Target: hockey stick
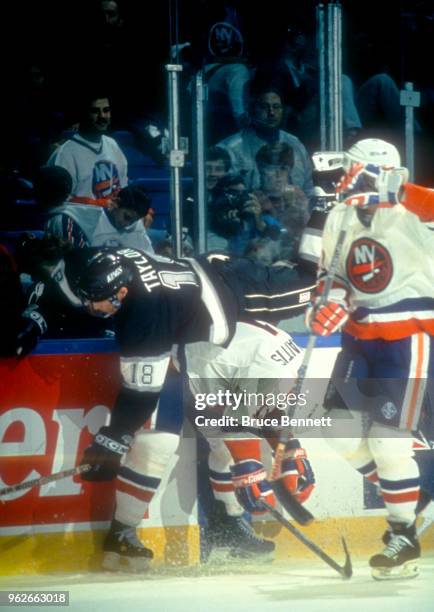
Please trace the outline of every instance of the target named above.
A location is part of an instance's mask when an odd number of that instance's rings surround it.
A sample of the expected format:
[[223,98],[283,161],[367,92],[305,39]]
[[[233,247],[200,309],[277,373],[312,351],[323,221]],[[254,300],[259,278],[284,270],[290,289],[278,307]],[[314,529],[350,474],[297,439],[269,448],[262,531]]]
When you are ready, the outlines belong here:
[[55,473],[48,476],[39,477],[32,480],[0,489],[0,496],[4,496],[17,491],[43,485],[58,480],[83,473],[88,472],[92,467],[88,464],[84,464]]
[[[285,452],[286,445],[291,435],[291,430],[289,427],[281,431],[275,451],[270,480],[274,491],[278,499],[295,520],[301,524],[308,524],[314,520],[314,516],[294,498],[290,498],[288,493],[278,480],[281,473],[281,467]],[[339,234],[327,274],[324,286],[324,290],[319,299],[318,305],[324,305],[327,301],[334,279],[341,255],[344,241],[346,237],[348,224],[353,209],[349,205],[346,209],[342,220]],[[298,371],[295,385],[291,392],[298,396],[305,380],[308,368],[315,345],[317,336],[314,334],[310,334],[304,354],[302,363]],[[295,408],[286,412],[289,418],[293,416]]]
[[344,578],[348,579],[352,577],[353,572],[351,560],[348,548],[345,540],[342,536],[342,543],[345,554],[345,562],[343,566],[341,566],[336,562],[316,544],[295,527],[276,509],[272,506],[263,498],[261,498],[261,503],[270,513],[273,517],[289,531],[310,550],[336,571]]
[[417,536],[420,537],[434,522],[434,515],[423,520],[423,522],[417,530]]
[[[431,513],[431,515],[426,517],[425,518],[422,514],[423,521],[421,525],[417,528],[417,536],[420,537],[434,522],[434,513]],[[423,512],[425,512],[427,508],[431,510],[432,511],[434,510],[434,506],[432,502],[432,500],[430,500],[427,505],[423,508]]]

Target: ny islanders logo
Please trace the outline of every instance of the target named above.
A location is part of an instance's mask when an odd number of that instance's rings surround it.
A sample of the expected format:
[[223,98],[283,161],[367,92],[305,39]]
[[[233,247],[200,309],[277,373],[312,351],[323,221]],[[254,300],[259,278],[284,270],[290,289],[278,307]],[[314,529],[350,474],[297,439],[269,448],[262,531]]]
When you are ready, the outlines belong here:
[[92,184],[92,189],[93,193],[96,198],[105,198],[119,189],[120,185],[118,170],[115,164],[108,160],[101,160],[96,163],[93,169]]
[[362,238],[355,241],[351,246],[347,259],[346,266],[347,276],[353,286],[360,291],[366,293],[378,293],[384,290],[388,286],[393,274],[393,264],[389,253],[385,247],[376,241],[369,238]]

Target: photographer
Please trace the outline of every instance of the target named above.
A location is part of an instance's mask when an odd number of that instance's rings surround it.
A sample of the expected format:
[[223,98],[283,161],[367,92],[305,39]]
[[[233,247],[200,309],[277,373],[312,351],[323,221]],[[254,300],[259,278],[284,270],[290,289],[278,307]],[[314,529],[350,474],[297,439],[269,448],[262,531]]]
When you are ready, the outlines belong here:
[[283,227],[279,221],[269,216],[265,217],[262,213],[261,204],[254,194],[248,192],[243,179],[240,175],[228,175],[220,180],[214,190],[214,196],[209,209],[210,216],[209,220],[211,232],[227,240],[227,250],[231,253],[237,255],[243,255],[250,241],[257,238],[266,238],[272,241],[279,240]]
[[260,179],[260,190],[254,192],[260,202],[264,219],[268,221],[270,217],[280,224],[284,229],[281,238],[281,248],[280,255],[282,259],[295,261],[298,251],[298,247],[303,230],[309,218],[309,202],[305,194],[298,186],[293,184],[291,174],[294,163],[294,151],[287,143],[280,142],[272,144],[263,145],[255,157]]

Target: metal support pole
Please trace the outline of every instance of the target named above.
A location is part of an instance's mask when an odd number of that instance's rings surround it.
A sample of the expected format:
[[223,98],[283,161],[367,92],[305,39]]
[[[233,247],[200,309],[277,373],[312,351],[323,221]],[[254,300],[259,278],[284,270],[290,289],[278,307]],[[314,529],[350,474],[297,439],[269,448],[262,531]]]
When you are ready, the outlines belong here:
[[327,102],[326,124],[327,128],[327,150],[335,150],[333,122],[334,118],[334,84],[333,80],[334,60],[333,37],[333,25],[331,22],[331,18],[330,5],[327,5],[326,10],[326,62],[327,70],[326,74]]
[[341,7],[337,4],[329,4],[327,7],[327,36],[328,82],[328,92],[329,106],[328,111],[329,143],[328,150],[342,150],[343,145],[342,130],[342,85],[341,62],[341,30],[340,26],[341,14]]
[[342,96],[342,32],[341,28],[342,18],[342,11],[340,2],[326,4],[319,4],[317,8],[317,30],[319,74],[320,110],[320,124],[321,146],[322,150],[339,151],[343,149]]
[[182,194],[181,169],[184,165],[184,161],[185,153],[181,146],[179,114],[179,74],[182,70],[182,65],[176,64],[167,64],[166,68],[168,75],[169,117],[169,161],[171,169],[170,194],[171,204],[171,232],[173,244],[173,252],[175,257],[182,257]]
[[334,128],[335,150],[343,150],[343,129],[342,96],[342,9],[339,3],[332,5],[334,44],[334,75],[333,79],[334,83],[334,105],[335,111]]
[[205,176],[205,147],[204,124],[204,108],[206,97],[206,86],[203,79],[203,71],[199,70],[196,74],[194,80],[193,130],[194,172],[194,224],[195,248],[197,255],[206,252],[207,248],[207,210]]
[[317,27],[317,46],[319,73],[319,93],[320,115],[320,149],[323,151],[327,149],[326,114],[327,105],[326,102],[326,73],[325,50],[325,12],[323,4],[319,4],[316,9]]
[[405,90],[400,91],[400,104],[405,106],[405,152],[406,166],[409,172],[409,179],[414,181],[414,151],[415,147],[414,140],[414,108],[420,106],[420,92],[414,91],[412,82],[405,82]]

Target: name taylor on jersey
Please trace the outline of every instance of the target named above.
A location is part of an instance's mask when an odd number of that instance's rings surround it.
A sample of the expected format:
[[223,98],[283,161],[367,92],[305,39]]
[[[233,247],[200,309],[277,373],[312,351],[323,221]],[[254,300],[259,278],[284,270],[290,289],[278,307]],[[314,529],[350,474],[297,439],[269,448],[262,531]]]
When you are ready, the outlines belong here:
[[[149,292],[158,287],[165,287],[174,290],[180,290],[183,285],[193,285],[197,287],[198,283],[195,275],[192,270],[189,270],[186,264],[152,255],[152,261],[141,252],[131,249],[122,249],[117,251],[123,256],[132,261],[138,271],[139,277],[145,288]],[[172,269],[157,270],[153,264],[155,261],[160,261],[166,265],[170,265],[179,269]]]

